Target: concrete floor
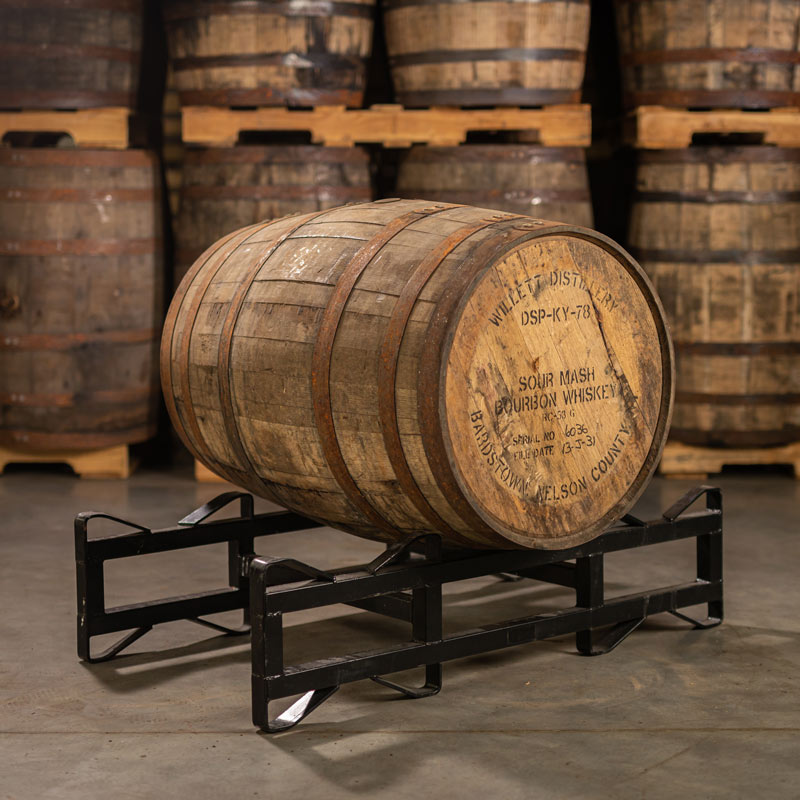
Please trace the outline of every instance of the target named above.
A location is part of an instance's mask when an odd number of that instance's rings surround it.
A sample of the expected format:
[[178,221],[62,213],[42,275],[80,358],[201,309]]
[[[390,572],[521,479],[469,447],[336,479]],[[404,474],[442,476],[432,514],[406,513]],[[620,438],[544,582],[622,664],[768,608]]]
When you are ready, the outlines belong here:
[[[95,482],[39,472],[23,472],[0,477],[0,799],[191,797],[195,800],[256,797],[338,798],[342,797],[441,798],[800,798],[800,590],[798,582],[800,484],[783,475],[722,477],[726,512],[726,622],[712,631],[695,631],[668,615],[653,618],[611,654],[598,658],[577,657],[570,637],[445,664],[443,693],[411,702],[369,681],[347,685],[296,729],[275,737],[260,734],[250,725],[249,645],[183,622],[159,626],[113,663],[85,666],[76,659],[72,516],[84,509],[104,510],[154,527],[168,525],[213,495],[217,486],[197,485],[186,475],[142,471],[126,482]],[[224,585],[224,548],[212,547],[197,552],[140,557],[135,563],[109,565],[107,603],[113,605]],[[405,632],[405,626],[363,612],[339,608],[287,617],[287,663],[363,648]],[[567,591],[544,585],[502,583],[490,577],[449,588],[446,607],[451,630],[571,604]],[[680,582],[693,575],[693,546],[684,542],[608,557],[607,576],[615,592]],[[293,556],[323,567],[361,562],[381,547],[328,529],[273,537],[269,554]],[[689,486],[687,482],[655,480],[636,511],[654,517]]]

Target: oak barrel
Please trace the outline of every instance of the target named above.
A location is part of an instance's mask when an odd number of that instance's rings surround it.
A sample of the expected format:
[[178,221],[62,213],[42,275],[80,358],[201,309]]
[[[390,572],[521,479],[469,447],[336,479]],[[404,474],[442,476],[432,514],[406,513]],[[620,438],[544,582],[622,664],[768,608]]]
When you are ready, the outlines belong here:
[[299,2],[295,0],[167,0],[165,10],[170,56],[182,105],[254,106],[277,105],[304,106],[327,105],[361,106],[365,84],[366,63],[371,53],[376,0],[336,0],[321,2]]
[[755,446],[785,443],[800,439],[800,184],[800,151],[765,147],[693,147],[684,150],[641,151],[630,237],[632,248],[653,281],[667,313],[675,343],[677,363],[676,400],[671,436],[687,443],[703,445]]
[[660,452],[668,424],[672,386],[671,348],[660,307],[643,272],[627,254],[602,235],[586,229],[473,207],[413,200],[386,200],[291,217],[238,230],[208,249],[187,274],[170,307],[162,341],[162,383],[173,422],[190,450],[209,468],[257,494],[358,535],[392,542],[413,532],[436,531],[452,543],[480,547],[558,548],[587,541],[627,510],[644,487]]
[[145,440],[155,433],[158,405],[158,338],[163,317],[160,187],[156,155],[142,151],[0,149],[0,445],[43,450],[99,448]]
[[557,148],[515,144],[479,144],[454,147],[414,146],[399,166],[397,190],[403,196],[474,205],[525,215],[535,214],[547,219],[557,219],[585,227],[594,225],[584,151],[580,148]]
[[143,0],[10,0],[0,4],[0,108],[61,109],[115,106],[136,107],[142,39]]
[[675,106],[764,108],[797,104],[800,99],[800,0],[616,0],[618,27],[625,98],[629,106],[654,104]]
[[342,148],[314,146],[242,146],[233,148],[216,148],[186,151],[184,155],[183,179],[177,227],[175,285],[207,247],[232,230],[260,221],[295,213],[316,211],[348,203],[368,200],[372,197],[368,154],[360,147]]
[[389,0],[383,4],[387,47],[395,93],[400,103],[411,106],[448,105],[470,106],[491,105],[535,105],[579,102],[584,74],[590,12],[589,0],[516,0],[512,2],[477,0]]

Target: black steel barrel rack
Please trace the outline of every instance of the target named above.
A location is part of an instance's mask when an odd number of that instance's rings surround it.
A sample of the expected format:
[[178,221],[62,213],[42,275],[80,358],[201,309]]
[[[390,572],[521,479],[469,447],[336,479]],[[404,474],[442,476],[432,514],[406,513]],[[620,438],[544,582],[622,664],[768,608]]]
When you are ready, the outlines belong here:
[[[251,634],[253,722],[265,732],[278,732],[294,726],[334,693],[342,684],[369,678],[414,699],[435,694],[442,688],[442,664],[446,661],[573,633],[579,653],[592,656],[610,652],[652,614],[667,612],[701,629],[719,625],[723,617],[722,539],[722,502],[719,488],[700,486],[685,494],[658,519],[646,522],[629,515],[591,542],[565,550],[447,550],[435,534],[414,536],[385,550],[370,563],[325,571],[294,559],[258,556],[254,548],[255,537],[319,527],[320,523],[290,511],[255,515],[252,496],[236,492],[224,493],[183,519],[175,528],[154,530],[99,512],[84,512],[75,519],[79,658],[92,663],[112,659],[157,624],[187,619],[227,634]],[[229,585],[218,590],[106,609],[104,597],[104,561],[224,542],[228,543]],[[285,665],[283,654],[283,614],[339,603],[410,622],[410,638],[389,647],[301,664]],[[488,575],[500,575],[508,579],[541,581],[575,589],[575,606],[443,636],[442,584]],[[696,541],[696,577],[681,584],[610,598],[604,597],[604,555],[693,537]],[[88,538],[89,521],[100,516],[129,529],[116,535]],[[419,687],[402,686],[384,676],[417,667],[424,667],[424,684]],[[126,631],[125,636],[107,650],[92,656],[89,643],[95,635]],[[243,625],[232,629],[203,618],[210,614],[242,609]],[[208,518],[236,499],[240,501],[240,516],[211,522]],[[269,702],[302,694],[288,710],[270,719]],[[706,604],[707,618],[693,619],[679,610]],[[705,495],[705,509],[689,512],[690,505]]]

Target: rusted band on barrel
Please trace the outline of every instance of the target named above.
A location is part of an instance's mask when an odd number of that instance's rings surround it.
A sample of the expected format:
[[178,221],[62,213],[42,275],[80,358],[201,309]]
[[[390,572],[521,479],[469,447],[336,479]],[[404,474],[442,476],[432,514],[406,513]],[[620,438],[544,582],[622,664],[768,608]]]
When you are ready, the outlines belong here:
[[93,59],[123,62],[132,64],[139,62],[140,52],[139,47],[130,49],[84,44],[69,45],[65,44],[47,43],[44,47],[41,43],[23,42],[4,42],[0,44],[3,59],[11,59],[32,58],[37,60],[60,59],[86,60]]
[[0,240],[0,255],[41,256],[58,256],[62,255],[93,256],[142,255],[154,255],[159,251],[162,243],[160,239],[151,238],[141,239],[78,239],[32,240],[15,239],[9,240]]
[[285,102],[296,106],[317,105],[344,105],[350,107],[361,107],[363,98],[363,88],[355,88],[310,89],[294,87],[282,89],[275,86],[265,86],[260,88],[250,89],[219,89],[179,90],[181,105],[209,105],[238,106],[279,105]]
[[[106,10],[114,12],[141,15],[143,11],[143,0],[68,0],[68,3],[63,0],[24,0],[24,8],[48,10],[50,13],[67,12],[84,9],[101,10]],[[3,3],[10,8],[11,13],[19,14],[21,3],[14,0],[10,2]]]
[[759,251],[743,249],[739,250],[695,250],[670,248],[662,249],[638,248],[634,246],[630,248],[630,252],[641,262],[657,263],[717,264],[738,264],[751,265],[793,263],[800,261],[800,249],[794,249]]
[[[132,88],[127,90],[103,90],[71,89],[58,89],[47,90],[35,89],[0,89],[0,99],[3,108],[48,109],[80,109],[104,107],[134,107],[136,100],[136,90]],[[64,118],[66,133],[70,126],[70,119]]]
[[701,163],[705,163],[709,165],[742,163],[775,163],[800,161],[800,148],[787,148],[743,145],[745,146],[695,146],[678,149],[654,150],[640,150],[637,155],[638,164]]
[[421,199],[446,199],[451,202],[480,206],[493,201],[522,202],[533,207],[543,203],[591,203],[591,198],[588,190],[584,189],[569,190],[565,189],[540,189],[532,190],[516,189],[502,190],[498,189],[452,190],[448,189],[432,190],[424,190],[405,187],[405,192]]
[[714,405],[735,406],[744,405],[748,406],[761,405],[793,405],[800,404],[800,393],[731,394],[677,391],[675,398],[676,403],[695,405]]
[[397,99],[405,106],[424,107],[435,105],[485,106],[509,105],[514,106],[533,106],[555,104],[580,104],[581,90],[567,89],[506,88],[498,87],[483,89],[466,89],[396,90]]
[[679,63],[717,61],[740,63],[757,63],[800,64],[800,52],[793,50],[785,50],[755,47],[747,48],[699,48],[643,50],[626,53],[621,56],[622,66]]
[[188,70],[197,70],[221,68],[246,68],[266,66],[290,67],[296,69],[346,70],[361,67],[364,62],[363,57],[357,54],[351,55],[328,52],[272,52],[255,54],[233,54],[217,56],[194,56],[175,59],[171,62],[172,68],[177,72]]
[[321,198],[343,202],[352,201],[367,201],[371,199],[371,187],[367,185],[359,186],[325,185],[319,183],[307,185],[282,185],[222,186],[196,185],[182,186],[181,197],[197,199],[239,199],[260,200],[264,199],[287,200],[314,200]]
[[415,65],[433,64],[462,63],[484,61],[518,61],[522,62],[545,61],[584,61],[586,54],[585,49],[547,48],[487,48],[485,49],[467,49],[459,50],[441,49],[390,55],[389,62],[391,67],[403,67]]
[[0,430],[0,445],[11,447],[29,448],[40,451],[77,450],[96,449],[145,441],[155,435],[158,426],[154,423],[147,425],[101,433],[90,432],[70,433],[51,433],[21,429]]
[[379,361],[378,384],[378,407],[383,437],[388,455],[400,486],[420,513],[435,529],[467,544],[471,543],[442,519],[422,493],[411,471],[402,445],[397,414],[396,391],[396,379],[400,351],[406,327],[421,292],[430,278],[448,255],[477,232],[497,223],[505,215],[499,214],[497,219],[485,220],[456,231],[449,236],[421,262],[409,279],[396,303],[384,337]]
[[0,350],[44,350],[63,351],[81,347],[101,345],[134,344],[154,341],[158,340],[158,331],[152,328],[129,330],[115,330],[86,333],[30,334],[6,334],[0,337]]
[[136,202],[147,203],[155,203],[160,194],[155,186],[147,188],[135,189],[113,189],[107,190],[93,189],[49,188],[9,188],[1,191],[0,201],[38,202],[49,203],[69,202],[99,204]]
[[369,156],[362,147],[321,147],[317,145],[274,146],[264,145],[244,145],[233,147],[209,148],[185,151],[184,163],[188,165],[215,164],[233,164],[252,163],[270,166],[274,164],[283,164],[300,165],[309,163],[350,164],[365,165],[369,163]]
[[[253,233],[266,227],[269,223],[260,223],[232,233],[209,247],[187,272],[178,288],[168,311],[162,336],[160,365],[163,390],[168,410],[182,441],[196,458],[202,462],[214,464],[217,471],[230,480],[231,475],[225,466],[218,463],[204,448],[204,440],[197,421],[191,396],[189,377],[189,363],[190,345],[194,322],[207,290],[217,273],[239,245],[242,234],[246,231]],[[177,318],[183,307],[190,286],[195,289],[186,314],[186,322],[176,343],[178,371],[176,376],[185,414],[179,413],[174,397],[172,366],[173,359],[172,350]],[[198,274],[206,265],[209,259],[215,256],[219,259],[216,269],[208,270],[202,281],[195,287],[194,282]]]
[[[381,0],[381,4],[385,11],[391,11],[400,8],[404,8],[414,6],[423,6],[427,8],[438,5],[462,4],[467,5],[476,2],[476,0],[433,0],[390,0]],[[590,0],[506,0],[502,5],[506,5],[510,2],[513,5],[527,6],[535,4],[566,4],[589,5]],[[499,0],[494,1],[499,5]]]
[[627,106],[658,105],[684,107],[762,108],[795,105],[800,97],[800,92],[787,90],[762,90],[758,89],[748,90],[708,90],[702,89],[664,90],[641,90],[625,92],[625,101]]
[[268,247],[237,287],[231,300],[221,328],[217,356],[218,383],[221,414],[228,441],[241,465],[242,471],[248,473],[252,479],[258,482],[265,495],[276,502],[281,503],[272,484],[260,476],[245,449],[241,437],[233,405],[232,384],[230,365],[234,331],[240,314],[248,293],[258,275],[280,245],[301,227],[326,213],[328,209],[292,218],[292,222],[286,229],[270,242]]
[[712,190],[704,191],[683,190],[679,191],[638,191],[635,195],[635,202],[668,202],[700,204],[730,203],[753,204],[787,203],[800,201],[800,191],[718,191]]
[[676,351],[684,355],[736,357],[745,356],[765,356],[800,355],[800,341],[764,342],[713,342],[675,341],[674,346]]
[[375,2],[364,3],[348,2],[341,0],[243,0],[237,2],[200,2],[170,3],[164,11],[165,18],[169,24],[184,19],[195,19],[212,15],[220,16],[267,14],[294,17],[326,17],[339,16],[372,19],[375,12]]
[[[112,168],[129,167],[143,167],[155,169],[158,164],[154,153],[142,150],[99,150],[44,148],[1,148],[0,153],[0,164],[7,166],[62,166],[79,168],[86,167],[108,167]],[[64,121],[68,121],[67,114]]]
[[330,384],[330,376],[333,347],[339,324],[350,296],[359,278],[373,259],[389,241],[413,223],[456,206],[440,204],[436,206],[411,211],[394,219],[361,247],[341,274],[325,308],[315,342],[312,358],[312,395],[316,427],[329,469],[340,487],[351,503],[377,528],[395,536],[399,533],[372,505],[355,482],[344,459],[338,440],[334,422]]
[[137,403],[156,398],[159,393],[157,387],[140,387],[123,389],[108,389],[73,393],[13,392],[0,392],[0,405],[8,405],[22,407],[46,407],[69,408],[77,406],[98,405],[117,405]]
[[585,164],[585,156],[583,148],[573,147],[545,147],[538,145],[505,143],[501,144],[470,144],[447,147],[441,146],[415,145],[404,162],[412,165],[432,163],[450,164],[468,162],[484,163],[488,162],[536,164],[541,163],[570,163]]

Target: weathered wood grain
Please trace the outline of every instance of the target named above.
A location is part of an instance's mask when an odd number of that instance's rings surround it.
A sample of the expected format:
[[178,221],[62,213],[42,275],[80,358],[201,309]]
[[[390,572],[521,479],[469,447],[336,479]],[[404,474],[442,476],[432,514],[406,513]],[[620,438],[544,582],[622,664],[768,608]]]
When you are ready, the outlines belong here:
[[175,286],[206,248],[231,231],[256,222],[298,213],[320,210],[348,203],[370,200],[372,196],[368,154],[361,148],[326,148],[315,146],[240,146],[242,147],[189,150],[185,153],[180,205],[176,233]]
[[800,439],[800,151],[765,147],[719,148],[694,147],[683,150],[641,152],[630,238],[632,248],[651,277],[665,307],[675,342],[677,365],[677,389],[672,437],[693,444],[745,447],[784,443]]
[[451,105],[540,105],[578,102],[584,75],[590,11],[588,0],[518,0],[514,2],[453,2],[449,0],[391,0],[383,6],[386,38],[396,98],[406,106]]
[[455,147],[414,147],[401,162],[398,173],[397,191],[401,196],[473,205],[526,215],[535,214],[546,219],[557,219],[585,227],[592,227],[593,219],[584,152],[578,148],[551,148],[513,144],[487,144]]
[[62,109],[113,106],[136,107],[142,39],[143,0],[87,0],[77,3],[72,0],[26,0],[0,3],[0,108],[45,109]]
[[303,3],[250,0],[192,0],[166,0],[165,9],[170,56],[182,105],[255,106],[281,105],[300,106],[331,105],[362,106],[366,65],[371,52],[375,1],[371,0],[331,0]]
[[745,108],[762,108],[796,105],[800,99],[800,0],[616,0],[617,18],[626,102],[629,106],[650,105]]
[[562,547],[590,539],[633,504],[655,466],[667,430],[672,390],[671,348],[662,314],[643,271],[607,238],[584,229],[481,208],[410,200],[391,200],[360,204],[257,224],[232,234],[208,249],[189,271],[171,304],[162,341],[162,381],[172,421],[198,460],[238,486],[362,536],[391,542],[413,532],[438,531],[451,543],[482,547]]
[[157,351],[163,304],[159,180],[156,156],[142,151],[0,149],[0,444],[18,449],[63,450],[97,448],[145,440],[155,433],[158,408]]

